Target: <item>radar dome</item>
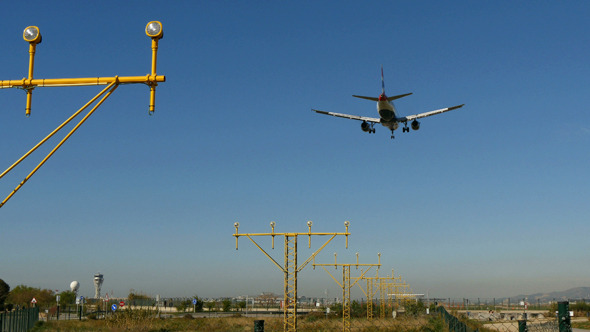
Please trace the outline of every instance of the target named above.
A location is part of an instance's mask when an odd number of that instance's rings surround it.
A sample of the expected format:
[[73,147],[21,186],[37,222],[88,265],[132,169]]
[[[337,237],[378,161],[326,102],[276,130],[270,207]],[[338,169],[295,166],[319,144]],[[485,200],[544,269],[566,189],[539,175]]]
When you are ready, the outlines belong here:
[[71,291],[75,293],[77,293],[78,289],[79,289],[80,285],[78,281],[72,281],[70,285]]

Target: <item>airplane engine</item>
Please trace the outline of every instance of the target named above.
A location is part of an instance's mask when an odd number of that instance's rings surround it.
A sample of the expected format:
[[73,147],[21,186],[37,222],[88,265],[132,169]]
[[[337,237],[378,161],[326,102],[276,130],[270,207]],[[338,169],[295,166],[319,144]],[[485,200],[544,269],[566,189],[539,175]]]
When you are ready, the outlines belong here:
[[420,126],[420,122],[419,122],[416,120],[415,120],[411,122],[411,128],[414,130],[419,130]]
[[365,121],[364,120],[361,124],[361,128],[363,132],[367,132],[371,133],[372,129],[370,125],[370,124]]

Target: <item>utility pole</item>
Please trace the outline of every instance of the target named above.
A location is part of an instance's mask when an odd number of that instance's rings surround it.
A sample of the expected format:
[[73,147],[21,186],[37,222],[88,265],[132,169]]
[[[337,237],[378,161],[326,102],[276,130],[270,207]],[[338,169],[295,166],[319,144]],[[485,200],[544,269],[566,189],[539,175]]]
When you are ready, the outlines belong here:
[[[350,222],[345,220],[344,224],[346,229],[344,233],[311,233],[312,220],[307,222],[308,229],[308,233],[275,233],[274,229],[276,224],[273,220],[270,224],[271,228],[271,233],[247,233],[241,234],[238,232],[239,222],[234,223],[235,231],[233,235],[236,239],[236,250],[238,250],[238,240],[240,236],[244,236],[250,239],[252,243],[282,271],[284,275],[284,303],[283,307],[284,327],[285,332],[297,331],[297,275],[320,251],[338,235],[342,235],[346,236],[346,248],[348,248],[348,235],[350,235],[348,229]],[[298,266],[297,251],[297,242],[298,236],[308,236],[308,248],[311,248],[311,236],[329,236],[331,237],[302,264]],[[272,236],[272,249],[274,249],[274,240],[275,236],[284,236],[284,265],[282,266],[263,249],[253,238],[261,236]]]

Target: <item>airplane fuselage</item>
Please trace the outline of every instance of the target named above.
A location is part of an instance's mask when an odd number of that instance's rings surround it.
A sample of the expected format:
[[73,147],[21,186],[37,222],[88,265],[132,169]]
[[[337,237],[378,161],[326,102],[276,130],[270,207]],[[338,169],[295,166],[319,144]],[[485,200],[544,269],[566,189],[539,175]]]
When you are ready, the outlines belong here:
[[385,94],[381,94],[377,103],[377,108],[379,115],[381,119],[381,124],[386,127],[392,130],[396,130],[398,127],[398,122],[396,121],[397,117],[397,113],[393,104],[387,100],[387,96]]

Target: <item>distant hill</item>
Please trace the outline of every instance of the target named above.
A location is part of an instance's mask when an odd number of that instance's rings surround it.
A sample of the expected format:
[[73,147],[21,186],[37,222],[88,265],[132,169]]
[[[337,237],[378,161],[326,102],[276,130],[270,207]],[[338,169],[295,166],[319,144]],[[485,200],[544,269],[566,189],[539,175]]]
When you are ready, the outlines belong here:
[[519,295],[514,297],[510,297],[510,302],[516,301],[520,301],[525,298],[527,299],[527,302],[531,303],[539,301],[540,302],[560,301],[569,300],[583,299],[590,300],[590,287],[578,287],[563,291],[559,291],[547,293],[539,293],[527,295]]

